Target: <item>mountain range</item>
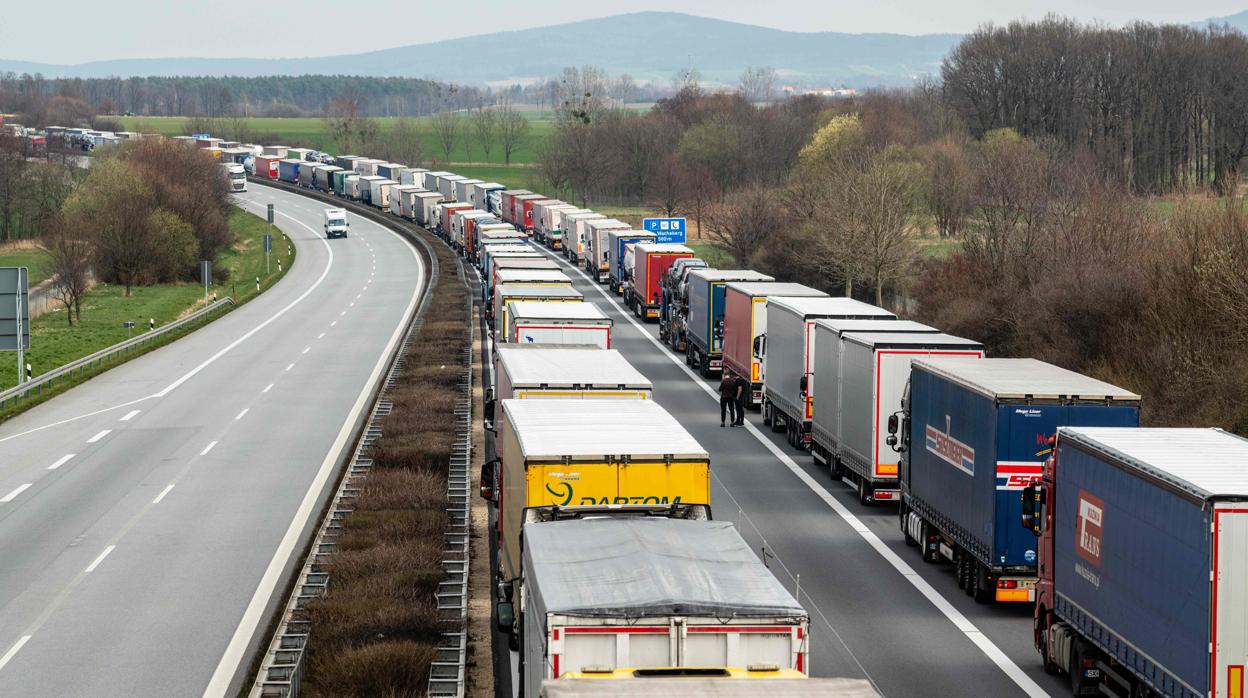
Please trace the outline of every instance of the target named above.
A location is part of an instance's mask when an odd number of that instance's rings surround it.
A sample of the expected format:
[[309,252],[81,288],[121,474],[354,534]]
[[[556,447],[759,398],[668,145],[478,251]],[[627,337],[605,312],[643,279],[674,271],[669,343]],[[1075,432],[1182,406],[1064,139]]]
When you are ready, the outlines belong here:
[[[568,65],[595,65],[614,75],[627,73],[640,81],[665,81],[684,67],[695,67],[707,82],[733,83],[747,66],[772,66],[783,83],[858,87],[907,84],[920,77],[938,73],[941,60],[962,36],[957,34],[906,35],[882,33],[792,32],[671,12],[641,12],[536,28],[496,33],[359,53],[314,57],[270,59],[238,58],[177,58],[112,60],[69,65],[44,64],[0,59],[0,71],[40,73],[47,77],[106,77],[210,75],[252,76],[314,74],[414,77],[469,84],[526,82],[553,76]],[[1193,24],[1227,24],[1248,31],[1247,11],[1227,17],[1216,18]]]

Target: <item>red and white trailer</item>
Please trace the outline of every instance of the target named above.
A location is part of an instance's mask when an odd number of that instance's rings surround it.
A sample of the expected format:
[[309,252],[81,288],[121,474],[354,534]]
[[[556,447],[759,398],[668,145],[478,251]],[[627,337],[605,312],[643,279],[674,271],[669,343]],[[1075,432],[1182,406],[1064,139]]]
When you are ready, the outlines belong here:
[[521,344],[553,344],[590,345],[605,349],[611,348],[613,321],[593,303],[575,302],[555,302],[513,301],[507,305],[507,330],[504,336],[505,342]]

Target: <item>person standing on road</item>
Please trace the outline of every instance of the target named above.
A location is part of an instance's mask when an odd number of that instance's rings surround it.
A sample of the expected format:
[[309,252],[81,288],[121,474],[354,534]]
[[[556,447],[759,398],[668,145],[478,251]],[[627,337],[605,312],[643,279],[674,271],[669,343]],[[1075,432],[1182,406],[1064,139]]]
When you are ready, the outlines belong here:
[[736,409],[737,401],[736,397],[737,387],[732,372],[724,370],[719,388],[720,400],[721,427],[726,427],[728,422],[735,426],[737,420]]
[[743,426],[748,398],[751,387],[750,382],[745,379],[741,375],[730,372],[733,376],[736,389],[735,395],[736,401],[735,407],[736,411],[736,417],[735,426]]

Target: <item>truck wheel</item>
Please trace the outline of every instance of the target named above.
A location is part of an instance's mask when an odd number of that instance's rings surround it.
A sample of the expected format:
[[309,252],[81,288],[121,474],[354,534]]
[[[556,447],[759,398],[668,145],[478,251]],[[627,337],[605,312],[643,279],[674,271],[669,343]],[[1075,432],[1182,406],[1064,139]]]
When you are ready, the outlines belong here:
[[1076,696],[1081,695],[1082,671],[1082,653],[1080,643],[1077,639],[1073,639],[1071,643],[1069,669],[1069,676],[1072,692]]
[[915,546],[919,543],[910,535],[908,524],[909,512],[904,503],[899,508],[899,523],[905,544],[908,546]]
[[[1060,667],[1051,659],[1047,631],[1041,628],[1036,631],[1035,643],[1039,649],[1042,659],[1043,668],[1046,674],[1051,675],[1057,675],[1060,671]],[[1047,612],[1045,608],[1041,607],[1038,617],[1043,619],[1047,617]]]
[[773,404],[770,409],[771,413],[771,431],[774,433],[780,433],[786,428],[787,417],[778,412]]
[[936,534],[930,525],[924,521],[921,526],[922,538],[920,544],[922,547],[922,557],[925,562],[932,564],[938,563],[940,558],[938,550],[932,549],[928,550],[928,539]]
[[772,425],[773,419],[769,407],[765,402],[759,407],[762,414],[762,421],[764,425],[769,427]]
[[873,499],[874,493],[874,487],[868,483],[866,479],[860,479],[859,484],[859,502],[864,506],[872,506],[874,503]]
[[995,597],[994,590],[989,585],[987,570],[983,564],[977,560],[970,563],[973,570],[973,576],[971,580],[973,592],[972,595],[976,603],[983,604],[991,603]]
[[830,475],[833,480],[843,480],[845,475],[845,469],[843,463],[839,457],[829,457],[830,469]]
[[967,572],[967,557],[963,551],[959,549],[957,553],[957,557],[955,566],[956,570],[957,585],[959,589],[965,591],[968,589]]

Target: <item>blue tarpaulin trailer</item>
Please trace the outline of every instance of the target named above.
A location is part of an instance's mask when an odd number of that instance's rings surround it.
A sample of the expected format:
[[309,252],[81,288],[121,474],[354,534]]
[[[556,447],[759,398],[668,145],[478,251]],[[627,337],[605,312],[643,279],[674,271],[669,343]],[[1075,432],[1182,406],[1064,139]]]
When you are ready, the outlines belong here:
[[774,277],[750,270],[730,270],[696,269],[689,272],[687,279],[688,316],[686,330],[690,364],[707,376],[722,371],[722,363],[726,285],[730,282],[774,282]]

